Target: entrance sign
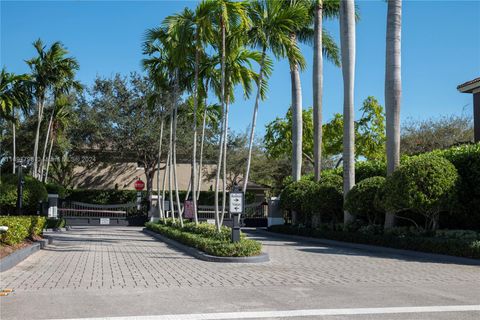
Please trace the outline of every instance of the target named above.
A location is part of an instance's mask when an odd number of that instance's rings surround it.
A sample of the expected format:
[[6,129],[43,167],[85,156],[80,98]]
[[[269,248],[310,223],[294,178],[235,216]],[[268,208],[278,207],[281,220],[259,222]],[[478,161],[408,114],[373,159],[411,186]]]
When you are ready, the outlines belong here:
[[108,218],[100,218],[100,225],[109,225],[110,223],[110,219]]
[[193,202],[189,200],[188,200],[184,202],[184,217],[188,219],[193,219],[194,217]]
[[244,194],[241,192],[230,192],[229,197],[229,212],[232,214],[242,214],[244,211]]

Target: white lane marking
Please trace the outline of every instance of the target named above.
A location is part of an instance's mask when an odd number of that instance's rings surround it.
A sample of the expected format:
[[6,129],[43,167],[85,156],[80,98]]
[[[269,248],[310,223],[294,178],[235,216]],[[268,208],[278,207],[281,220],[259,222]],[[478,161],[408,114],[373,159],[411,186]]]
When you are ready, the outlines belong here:
[[236,319],[269,318],[282,317],[323,316],[348,315],[383,314],[410,313],[454,312],[480,311],[480,305],[455,305],[451,306],[432,306],[410,307],[397,307],[375,308],[356,308],[334,309],[311,309],[295,310],[273,311],[230,312],[224,313],[183,314],[160,315],[142,316],[114,317],[82,318],[74,319],[63,319],[66,320],[154,320],[213,320]]

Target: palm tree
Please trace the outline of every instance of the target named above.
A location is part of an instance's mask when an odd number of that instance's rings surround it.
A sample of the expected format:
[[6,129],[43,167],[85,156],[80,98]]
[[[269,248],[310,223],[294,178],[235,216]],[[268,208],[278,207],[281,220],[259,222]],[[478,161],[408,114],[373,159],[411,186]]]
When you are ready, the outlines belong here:
[[40,161],[39,174],[43,181],[45,181],[44,168],[46,155],[46,151],[48,147],[49,138],[54,118],[53,117],[59,113],[54,112],[57,105],[61,105],[65,102],[61,101],[59,104],[56,99],[67,99],[61,96],[69,94],[72,90],[81,91],[83,88],[79,81],[72,80],[74,79],[69,77],[59,79],[59,82],[53,85],[53,90],[54,102],[52,106],[52,110],[50,118],[47,129],[41,163]]
[[12,170],[14,174],[16,171],[16,132],[17,118],[15,112],[15,108],[20,108],[26,113],[30,105],[31,96],[30,91],[30,85],[29,76],[25,74],[20,75],[16,75],[12,73],[9,73],[3,68],[0,74],[0,117],[12,122],[13,153],[12,154]]
[[[219,94],[222,106],[221,136],[220,139],[219,154],[217,166],[217,172],[215,182],[215,218],[217,230],[220,231],[221,222],[218,208],[219,198],[219,187],[220,173],[222,165],[222,159],[226,167],[226,156],[223,155],[226,144],[226,140],[228,137],[227,131],[228,119],[228,106],[226,103],[226,49],[226,33],[231,34],[231,28],[242,27],[245,31],[248,24],[248,17],[246,13],[246,3],[228,0],[212,0],[215,4],[212,14],[212,20],[216,26],[221,36],[218,42],[214,41],[212,44],[220,53],[220,58],[221,71],[220,77],[221,81]],[[223,198],[225,198],[225,184],[224,182]]]
[[[340,33],[341,45],[342,69],[344,88],[344,105],[343,109],[344,121],[343,150],[343,174],[344,184],[343,189],[345,197],[348,192],[355,184],[355,154],[354,149],[355,145],[354,110],[354,87],[355,65],[355,7],[354,0],[345,0],[340,2]],[[347,224],[352,221],[352,217],[346,210],[344,213],[344,223]]]
[[263,98],[261,92],[266,90],[266,81],[264,82],[264,75],[269,76],[271,72],[272,64],[266,55],[268,49],[278,59],[287,57],[287,52],[298,50],[288,35],[303,27],[299,24],[305,11],[294,6],[285,7],[281,1],[271,0],[262,1],[258,0],[250,3],[248,12],[252,23],[252,27],[248,32],[249,41],[253,46],[261,49],[262,54],[260,62],[259,78],[257,85],[257,90],[250,131],[249,146],[246,171],[243,181],[243,192],[246,192],[249,177],[255,130],[260,98]]
[[[402,90],[401,87],[401,35],[402,13],[402,0],[388,0],[386,44],[386,61],[385,92],[386,121],[387,153],[387,174],[389,175],[393,173],[399,165],[400,159],[400,119],[401,97]],[[395,218],[393,213],[387,211],[385,222],[385,227],[389,228],[394,226]]]
[[77,61],[71,57],[65,57],[69,53],[60,42],[54,42],[48,50],[41,40],[37,39],[33,44],[38,56],[26,61],[31,69],[34,95],[36,101],[37,117],[37,126],[34,144],[33,161],[33,176],[40,179],[38,168],[38,155],[40,131],[44,110],[46,98],[49,91],[56,83],[61,83],[63,79],[73,79],[75,75],[75,71],[79,69]]

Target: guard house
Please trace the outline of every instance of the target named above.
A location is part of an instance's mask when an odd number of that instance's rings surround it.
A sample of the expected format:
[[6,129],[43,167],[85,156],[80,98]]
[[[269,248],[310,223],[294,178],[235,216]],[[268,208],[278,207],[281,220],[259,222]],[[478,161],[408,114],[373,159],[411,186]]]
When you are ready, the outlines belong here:
[[469,93],[473,95],[473,107],[474,129],[474,142],[480,142],[480,77],[472,80],[464,83],[457,86],[457,89],[462,93]]

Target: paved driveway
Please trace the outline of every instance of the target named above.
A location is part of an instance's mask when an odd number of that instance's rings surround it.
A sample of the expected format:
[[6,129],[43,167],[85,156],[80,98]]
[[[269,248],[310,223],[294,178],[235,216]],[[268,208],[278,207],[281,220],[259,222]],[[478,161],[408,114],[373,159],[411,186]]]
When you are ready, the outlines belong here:
[[[401,312],[419,311],[408,307],[474,305],[480,305],[480,267],[436,262],[422,259],[371,253],[352,249],[317,245],[256,234],[271,258],[270,262],[258,264],[223,264],[200,261],[182,253],[169,246],[142,233],[141,228],[123,227],[78,227],[68,232],[55,234],[54,244],[32,256],[15,267],[0,274],[1,288],[13,288],[16,292],[6,297],[0,297],[0,315],[2,319],[73,318],[205,313],[234,312],[221,319],[248,317],[279,318],[302,315],[306,318],[319,319],[326,312],[307,310],[339,309],[343,310],[354,308],[360,310],[345,318],[341,310],[326,319],[456,319],[480,319],[480,312],[474,311],[437,313],[435,308],[417,313],[387,313],[377,308],[390,307],[402,307]],[[360,308],[376,308],[380,315],[363,315]],[[278,313],[244,314],[258,311],[274,311]],[[281,313],[287,310],[298,310],[292,313]],[[185,315],[176,318],[186,319]]]

